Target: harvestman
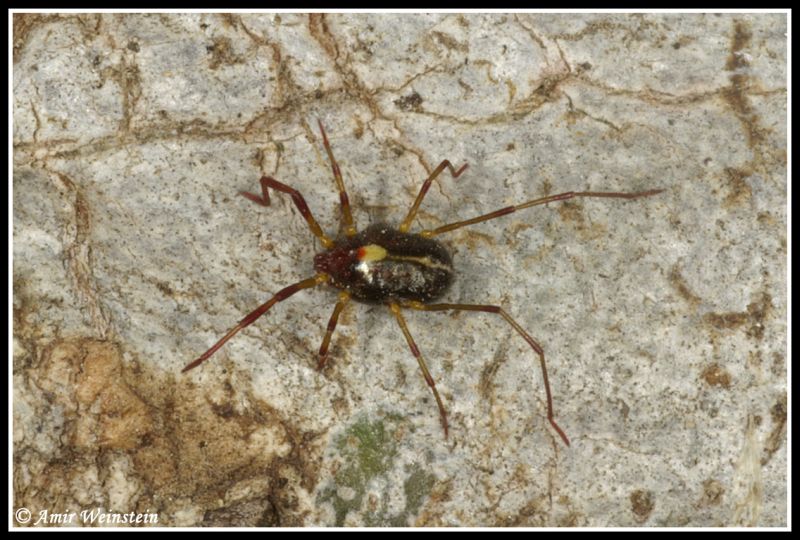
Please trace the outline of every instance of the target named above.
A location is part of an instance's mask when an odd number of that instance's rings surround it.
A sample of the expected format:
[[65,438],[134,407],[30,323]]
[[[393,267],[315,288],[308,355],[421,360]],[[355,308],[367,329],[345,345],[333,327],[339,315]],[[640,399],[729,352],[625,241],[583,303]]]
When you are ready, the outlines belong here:
[[437,403],[446,439],[448,435],[447,414],[427,365],[408,328],[402,312],[403,308],[424,311],[445,311],[452,310],[485,312],[499,315],[522,337],[539,357],[546,396],[548,421],[568,447],[570,441],[555,419],[543,348],[500,306],[473,304],[430,303],[444,293],[452,281],[454,272],[450,255],[446,248],[432,237],[464,227],[504,216],[522,209],[578,197],[634,199],[656,195],[664,190],[658,189],[631,193],[611,192],[568,192],[536,199],[517,205],[513,205],[473,218],[414,233],[408,233],[420,206],[433,181],[447,168],[454,179],[467,169],[467,163],[456,170],[447,159],[442,161],[424,182],[406,217],[397,228],[383,224],[372,225],[360,233],[355,227],[343,179],[322,123],[318,122],[339,194],[344,230],[343,236],[333,240],[322,231],[301,194],[291,187],[267,175],[260,179],[262,195],[240,192],[244,197],[263,206],[270,206],[269,188],[288,194],[314,234],[325,249],[314,257],[315,275],[280,290],[273,297],[250,313],[201,356],[183,368],[183,372],[193,369],[210,357],[239,331],[253,323],[274,305],[301,290],[327,283],[341,290],[329,322],[318,355],[317,369],[321,370],[327,362],[329,345],[340,314],[351,299],[370,304],[385,304],[394,316],[408,344]]

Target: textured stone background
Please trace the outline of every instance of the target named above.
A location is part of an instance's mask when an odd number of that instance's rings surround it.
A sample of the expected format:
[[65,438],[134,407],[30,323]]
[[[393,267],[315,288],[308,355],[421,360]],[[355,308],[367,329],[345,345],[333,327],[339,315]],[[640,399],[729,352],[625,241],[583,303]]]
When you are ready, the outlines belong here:
[[[91,509],[158,513],[160,525],[207,525],[782,526],[787,514],[786,417],[786,15],[663,15],[58,15],[14,14],[14,35],[14,409],[14,506],[52,513]],[[587,199],[536,208],[442,236],[453,251],[460,276],[447,301],[502,304],[547,351],[557,417],[573,443],[566,449],[549,426],[537,358],[501,319],[487,314],[408,313],[407,318],[450,411],[451,437],[444,441],[432,396],[387,309],[352,304],[341,318],[325,373],[315,372],[315,356],[336,296],[329,289],[299,293],[242,333],[199,369],[184,375],[179,370],[279,288],[313,274],[312,255],[320,248],[287,196],[276,196],[270,209],[259,207],[236,195],[268,173],[301,190],[324,229],[337,232],[338,198],[315,123],[324,121],[345,177],[358,224],[401,219],[427,174],[444,158],[471,166],[457,181],[445,173],[424,202],[418,223],[431,227],[549,194],[572,190],[667,190],[656,197],[634,201]]]

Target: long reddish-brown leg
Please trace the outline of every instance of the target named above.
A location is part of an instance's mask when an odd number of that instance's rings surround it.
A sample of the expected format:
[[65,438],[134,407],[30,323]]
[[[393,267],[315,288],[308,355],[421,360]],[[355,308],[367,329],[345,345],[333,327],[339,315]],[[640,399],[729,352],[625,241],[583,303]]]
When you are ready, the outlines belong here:
[[406,217],[400,225],[398,229],[402,232],[407,232],[411,225],[423,200],[429,189],[432,183],[441,173],[445,168],[449,169],[450,173],[453,178],[457,178],[469,165],[465,163],[457,171],[448,160],[443,160],[430,175],[423,184],[413,204]]
[[271,177],[264,176],[260,180],[262,191],[262,196],[257,195],[249,192],[240,192],[241,195],[258,204],[264,206],[270,206],[269,188],[289,194],[301,214],[307,222],[311,231],[322,243],[327,250],[335,244],[324,233],[312,214],[306,202],[300,192],[281,182]]
[[326,332],[321,346],[319,351],[317,369],[322,370],[327,362],[328,356],[328,350],[332,335],[335,329],[341,312],[350,299],[350,294],[345,291],[341,291],[339,294],[339,299],[329,320]]
[[323,139],[323,143],[330,162],[332,170],[337,186],[339,192],[341,209],[345,227],[345,235],[352,236],[356,234],[356,230],[350,208],[349,200],[338,163],[335,159],[333,152],[320,119],[318,123]]
[[573,198],[582,197],[635,199],[655,195],[664,191],[663,189],[654,189],[646,191],[629,193],[619,192],[568,192],[542,198],[532,200],[518,205],[512,205],[478,217],[445,225],[432,230],[426,230],[419,233],[423,236],[430,237],[470,225],[493,219],[530,207]]
[[245,317],[223,337],[207,351],[201,356],[183,368],[182,372],[188,371],[196,367],[213,355],[222,346],[237,333],[254,322],[263,315],[276,303],[286,299],[301,290],[314,287],[327,281],[329,275],[321,273],[313,277],[304,280],[289,286],[281,290],[277,293],[268,301],[260,306]]
[[409,331],[399,305],[393,302],[389,302],[389,308],[395,316],[400,327],[413,354],[417,360],[426,382],[432,391],[439,409],[441,421],[444,430],[445,440],[448,436],[448,429],[447,414],[432,377],[420,352]]
[[541,346],[509,315],[500,306],[486,305],[460,304],[425,304],[415,301],[402,302],[402,306],[412,309],[424,311],[433,311],[456,310],[485,312],[498,314],[506,320],[523,338],[539,356],[547,402],[547,410],[548,420],[567,446],[571,445],[568,439],[564,432],[555,421],[554,417],[551,392],[546,367],[544,352]]

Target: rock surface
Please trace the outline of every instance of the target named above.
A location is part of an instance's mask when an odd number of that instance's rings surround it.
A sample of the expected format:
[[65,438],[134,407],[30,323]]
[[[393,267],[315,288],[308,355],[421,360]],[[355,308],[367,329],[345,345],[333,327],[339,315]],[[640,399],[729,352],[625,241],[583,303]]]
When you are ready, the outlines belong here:
[[[65,524],[70,512],[153,515],[161,526],[786,526],[787,308],[787,17],[781,14],[260,15],[166,14],[16,14],[14,18],[13,290],[14,294],[13,435],[14,507],[31,511],[18,525]],[[450,437],[445,441],[432,396],[391,314],[384,307],[350,304],[339,321],[326,370],[315,371],[316,355],[337,294],[329,289],[299,292],[238,335],[201,367],[182,375],[181,369],[280,288],[313,275],[312,256],[321,248],[287,195],[273,193],[271,207],[258,207],[236,193],[257,190],[260,175],[271,175],[301,191],[318,221],[331,236],[338,231],[339,199],[315,123],[323,121],[344,175],[357,225],[403,219],[424,178],[444,159],[470,167],[455,180],[445,172],[431,188],[416,223],[427,229],[561,191],[666,191],[641,200],[579,199],[538,207],[443,235],[459,274],[445,301],[502,305],[546,350],[556,418],[572,441],[567,449],[549,425],[538,357],[501,318],[490,314],[409,312],[405,315],[450,413]],[[68,525],[100,525],[79,514]]]

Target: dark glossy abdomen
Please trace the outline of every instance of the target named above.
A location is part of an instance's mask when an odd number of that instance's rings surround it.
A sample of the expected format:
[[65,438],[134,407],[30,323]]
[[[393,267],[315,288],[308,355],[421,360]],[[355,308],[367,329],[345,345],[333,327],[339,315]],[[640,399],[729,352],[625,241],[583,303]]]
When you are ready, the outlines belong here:
[[[452,259],[446,249],[437,241],[414,234],[403,233],[387,225],[379,224],[371,226],[355,236],[339,238],[333,248],[315,256],[315,269],[329,274],[331,284],[350,293],[354,299],[368,303],[382,303],[397,299],[429,302],[441,296],[449,286],[453,277]],[[379,249],[374,246],[384,249],[385,254]]]

